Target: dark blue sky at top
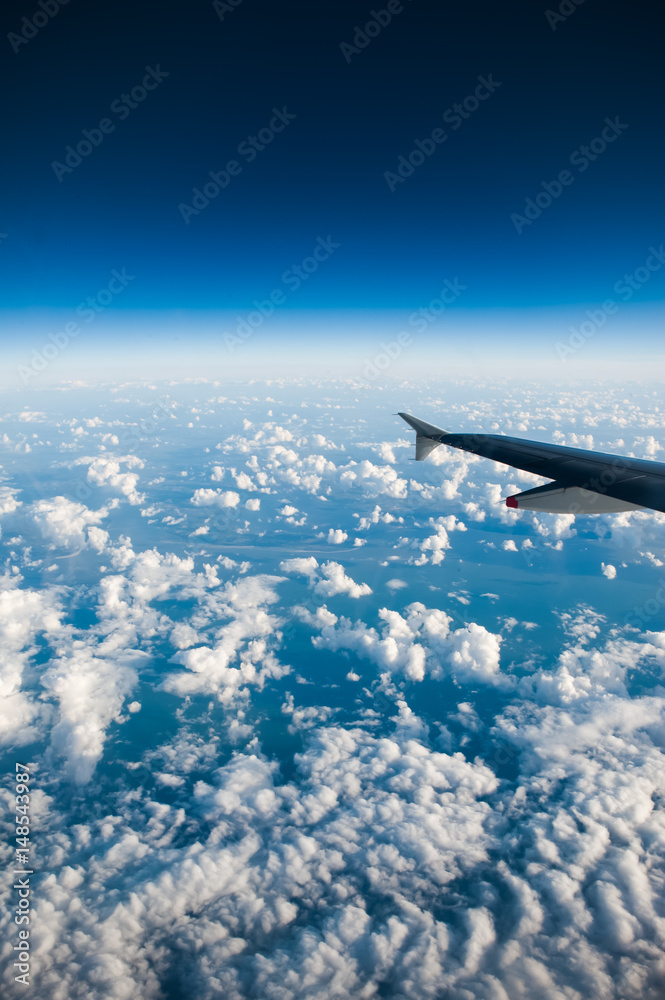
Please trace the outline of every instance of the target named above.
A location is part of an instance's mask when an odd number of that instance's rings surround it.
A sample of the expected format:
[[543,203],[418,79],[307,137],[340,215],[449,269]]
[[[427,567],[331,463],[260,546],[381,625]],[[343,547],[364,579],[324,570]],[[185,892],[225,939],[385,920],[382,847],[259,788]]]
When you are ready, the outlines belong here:
[[[4,5],[2,16],[3,131],[2,308],[73,308],[123,266],[137,277],[113,308],[190,310],[245,309],[280,285],[282,272],[311,253],[317,238],[330,236],[341,246],[291,303],[296,309],[403,309],[431,299],[447,276],[467,283],[464,308],[553,306],[604,299],[624,272],[634,270],[663,239],[662,48],[656,4],[586,0],[552,31],[545,14],[547,3],[439,3],[411,0],[364,50],[346,60],[339,47],[385,3],[327,1],[282,3],[246,0],[220,18],[210,2],[141,3],[71,0],[15,54],[7,37],[40,7],[33,1]],[[629,126],[584,173],[572,167],[574,182],[519,236],[509,217],[567,167],[572,151],[599,135],[608,116]],[[177,207],[233,157],[242,163],[242,174],[187,225]],[[406,182],[390,192],[383,174],[439,126],[449,137]],[[115,123],[115,130],[60,183],[51,166],[106,116]],[[238,143],[264,126],[284,106],[297,118],[250,164],[237,155]],[[473,92],[479,76],[490,75],[502,85],[455,131],[442,121],[443,112]],[[112,102],[141,82],[149,65],[170,74],[124,121],[109,110]],[[663,296],[660,274],[640,294],[644,302]]]

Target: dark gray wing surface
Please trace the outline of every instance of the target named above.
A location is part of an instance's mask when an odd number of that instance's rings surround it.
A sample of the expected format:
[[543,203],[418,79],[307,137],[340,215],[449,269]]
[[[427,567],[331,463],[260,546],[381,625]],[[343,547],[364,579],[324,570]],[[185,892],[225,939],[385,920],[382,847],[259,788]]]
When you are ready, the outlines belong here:
[[[665,464],[615,455],[497,435],[449,432],[404,413],[399,414],[416,432],[418,438],[424,439],[420,450],[424,451],[424,441],[428,442],[430,451],[438,444],[443,444],[554,480],[557,488],[574,487],[631,504],[665,512]],[[545,491],[545,486],[536,490]]]

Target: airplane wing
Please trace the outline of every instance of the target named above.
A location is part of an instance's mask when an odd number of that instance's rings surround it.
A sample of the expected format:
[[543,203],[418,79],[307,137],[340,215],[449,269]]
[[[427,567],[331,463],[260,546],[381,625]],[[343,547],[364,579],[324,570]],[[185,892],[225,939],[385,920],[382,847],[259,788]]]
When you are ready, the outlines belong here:
[[665,464],[499,435],[449,432],[406,413],[398,413],[416,432],[416,460],[424,460],[435,447],[444,444],[553,480],[549,483],[507,498],[506,505],[512,508],[557,513],[585,514],[618,512],[648,508],[665,513]]

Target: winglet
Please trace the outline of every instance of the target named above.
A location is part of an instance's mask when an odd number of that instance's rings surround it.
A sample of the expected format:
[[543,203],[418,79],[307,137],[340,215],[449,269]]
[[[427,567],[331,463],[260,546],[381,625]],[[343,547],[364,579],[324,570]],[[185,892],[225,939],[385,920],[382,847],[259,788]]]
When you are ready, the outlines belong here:
[[409,414],[401,412],[397,414],[416,431],[416,448],[415,461],[423,461],[441,442],[441,437],[446,435],[448,432],[436,426],[416,418]]

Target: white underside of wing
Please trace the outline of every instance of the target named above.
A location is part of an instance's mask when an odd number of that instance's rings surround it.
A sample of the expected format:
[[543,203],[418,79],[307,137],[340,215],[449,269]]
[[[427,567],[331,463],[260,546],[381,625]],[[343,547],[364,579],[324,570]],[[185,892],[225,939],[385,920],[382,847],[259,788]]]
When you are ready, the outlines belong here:
[[519,494],[506,498],[506,505],[510,508],[540,512],[572,514],[615,513],[625,511],[644,510],[642,506],[588,490],[578,486],[558,487],[553,484],[551,491],[543,489],[535,495]]

